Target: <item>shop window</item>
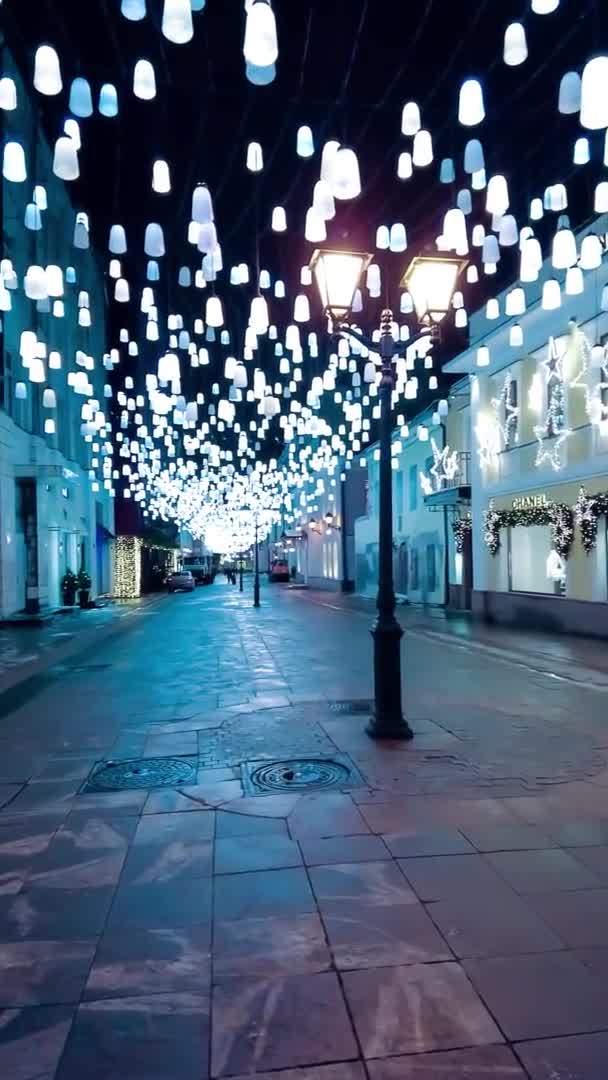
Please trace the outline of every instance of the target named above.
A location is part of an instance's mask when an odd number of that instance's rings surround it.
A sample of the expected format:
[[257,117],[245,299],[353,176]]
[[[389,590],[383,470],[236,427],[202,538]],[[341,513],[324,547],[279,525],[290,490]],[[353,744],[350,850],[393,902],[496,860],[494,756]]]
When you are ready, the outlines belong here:
[[409,510],[414,512],[417,508],[418,478],[418,468],[415,464],[409,467]]
[[419,589],[418,554],[417,549],[413,548],[410,554],[410,576],[411,588],[414,592]]
[[565,591],[565,581],[557,581],[548,573],[549,561],[553,547],[551,526],[518,526],[509,530],[510,576],[510,590],[516,592],[527,592],[562,595]]
[[427,591],[430,593],[434,592],[437,586],[436,575],[436,560],[435,553],[436,549],[434,544],[429,544],[426,548],[426,565]]

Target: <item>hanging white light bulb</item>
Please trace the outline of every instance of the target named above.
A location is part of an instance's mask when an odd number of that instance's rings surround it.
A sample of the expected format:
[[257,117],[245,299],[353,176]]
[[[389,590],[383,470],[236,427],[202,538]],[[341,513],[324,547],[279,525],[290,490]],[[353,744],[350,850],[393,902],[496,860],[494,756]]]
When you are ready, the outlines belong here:
[[255,0],[248,10],[243,48],[243,52],[246,62],[256,67],[265,68],[275,64],[278,57],[278,46],[276,22],[273,10],[267,0]]
[[121,12],[124,17],[132,21],[138,21],[142,19],[146,16],[146,0],[121,0]]
[[487,212],[500,218],[508,209],[510,204],[508,188],[506,178],[499,174],[491,177],[488,183],[486,199],[486,208]]
[[8,181],[21,183],[27,179],[27,173],[24,150],[22,145],[18,142],[14,141],[10,141],[5,144],[3,154],[3,176]]
[[297,147],[296,151],[298,156],[305,158],[311,157],[314,153],[314,141],[312,131],[309,126],[305,125],[299,128],[297,134]]
[[535,14],[544,15],[553,13],[558,8],[560,0],[531,0],[531,9]]
[[591,157],[589,139],[585,137],[581,137],[576,140],[573,155],[573,163],[576,165],[584,165],[589,163]]
[[127,253],[127,246],[126,233],[124,227],[118,224],[111,225],[109,236],[109,251],[114,254],[120,255]]
[[261,172],[264,164],[263,159],[263,153],[261,145],[255,141],[248,144],[246,166],[249,171],[254,173]]
[[416,102],[409,102],[404,105],[402,112],[401,130],[403,135],[410,136],[414,136],[421,129],[421,119],[420,108]]
[[273,210],[271,227],[274,232],[283,232],[287,230],[287,222],[285,209],[280,206],[276,206]]
[[93,105],[90,85],[88,81],[82,77],[78,77],[73,80],[70,88],[69,107],[71,112],[76,116],[83,118],[91,116],[93,112]]
[[7,111],[14,111],[17,107],[17,95],[15,83],[12,78],[6,76],[0,79],[0,109]]
[[433,160],[433,147],[431,133],[423,128],[416,133],[414,139],[412,157],[414,167],[425,167],[431,164]]
[[156,82],[154,69],[149,60],[141,59],[136,62],[134,69],[133,84],[133,92],[135,96],[142,100],[151,100],[155,98],[156,94]]
[[333,158],[332,163],[330,183],[334,198],[345,201],[353,199],[359,196],[361,192],[361,184],[358,160],[355,151],[347,147],[340,147]]
[[163,230],[160,224],[152,222],[146,226],[144,241],[144,248],[145,254],[154,259],[165,255],[165,247]]
[[511,66],[517,66],[525,62],[528,56],[528,50],[525,29],[523,25],[517,21],[508,26],[505,32],[503,58],[506,65]]
[[168,163],[161,159],[157,159],[153,165],[153,170],[152,187],[155,192],[161,194],[169,193],[171,190],[171,183],[169,167]]
[[207,298],[206,307],[205,319],[208,327],[217,328],[223,326],[224,322],[223,310],[220,298],[216,296],[211,296]]
[[192,221],[200,225],[211,223],[214,219],[214,214],[210,191],[206,184],[200,182],[194,190],[192,200]]
[[46,45],[42,45],[37,50],[35,56],[34,77],[33,81],[35,89],[43,95],[52,96],[59,94],[63,86],[58,55],[53,47]]
[[76,179],[80,176],[76,143],[68,136],[61,136],[56,140],[52,168],[56,176],[66,181],[71,181]]
[[469,174],[473,174],[485,168],[485,162],[483,148],[481,143],[478,139],[473,139],[466,144],[464,156],[464,170]]
[[483,121],[485,117],[485,109],[481,84],[477,79],[469,79],[463,83],[460,91],[459,102],[459,122],[464,126],[475,126]]
[[397,174],[399,179],[404,180],[409,179],[413,173],[412,155],[408,152],[402,152],[399,156],[398,161]]
[[382,225],[378,227],[376,235],[376,248],[379,250],[388,250],[390,246],[390,234],[388,226]]
[[167,39],[176,44],[184,44],[193,39],[193,30],[192,9],[190,0],[164,0],[163,12],[161,28],[163,34]]
[[608,55],[596,56],[586,64],[582,76],[580,122],[583,127],[592,130],[608,129]]
[[114,118],[118,113],[118,98],[116,89],[113,84],[106,83],[102,85],[99,95],[98,108],[100,114],[108,118]]
[[580,75],[574,71],[566,73],[561,79],[559,92],[558,109],[560,113],[564,115],[575,114],[579,112],[581,107],[581,100],[582,84]]

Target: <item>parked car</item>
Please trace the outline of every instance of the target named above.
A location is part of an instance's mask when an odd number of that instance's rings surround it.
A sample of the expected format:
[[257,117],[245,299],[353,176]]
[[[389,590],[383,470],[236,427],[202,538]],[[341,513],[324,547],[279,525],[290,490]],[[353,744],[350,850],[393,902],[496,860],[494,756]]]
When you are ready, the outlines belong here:
[[195,590],[196,584],[193,574],[189,571],[177,571],[170,574],[167,579],[167,588],[170,593],[181,591],[191,592]]
[[288,563],[284,560],[274,560],[271,564],[269,575],[269,582],[290,582],[290,576]]

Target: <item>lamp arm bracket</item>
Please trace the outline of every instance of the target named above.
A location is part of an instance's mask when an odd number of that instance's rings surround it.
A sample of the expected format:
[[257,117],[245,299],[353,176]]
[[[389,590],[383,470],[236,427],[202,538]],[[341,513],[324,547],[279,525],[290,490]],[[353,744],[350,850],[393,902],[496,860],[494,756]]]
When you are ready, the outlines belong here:
[[[346,336],[350,336],[363,345],[371,352],[380,352],[380,343],[374,342],[359,330],[352,327],[347,323],[338,323],[334,329],[334,333],[338,333]],[[407,349],[420,340],[425,337],[430,337],[434,345],[440,341],[440,329],[438,325],[433,323],[429,325],[423,324],[421,328],[406,341],[402,343]],[[397,352],[397,342],[396,347]]]

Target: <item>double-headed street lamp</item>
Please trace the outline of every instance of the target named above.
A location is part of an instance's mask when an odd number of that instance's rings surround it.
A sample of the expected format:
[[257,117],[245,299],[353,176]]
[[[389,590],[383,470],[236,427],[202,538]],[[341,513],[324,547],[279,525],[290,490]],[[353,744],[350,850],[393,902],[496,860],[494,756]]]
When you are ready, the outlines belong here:
[[[395,363],[397,347],[393,334],[393,312],[387,308],[381,313],[379,351],[381,359],[380,404],[380,435],[379,572],[376,619],[371,630],[374,643],[374,713],[367,727],[368,734],[375,739],[410,739],[414,735],[402,712],[400,647],[403,631],[395,616],[396,603],[393,574],[393,527],[391,450],[392,430],[392,397],[396,381]],[[378,345],[349,325],[357,289],[374,256],[365,253],[318,249],[313,254],[310,265],[315,275],[325,313],[336,332],[353,337],[373,352],[378,352]],[[419,325],[416,332],[405,344],[406,349],[423,337],[438,341],[440,322],[449,309],[458,277],[465,264],[462,259],[439,256],[414,258],[401,282],[411,294]]]

